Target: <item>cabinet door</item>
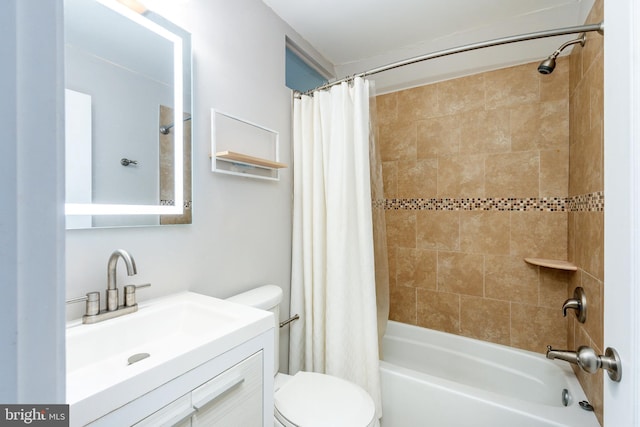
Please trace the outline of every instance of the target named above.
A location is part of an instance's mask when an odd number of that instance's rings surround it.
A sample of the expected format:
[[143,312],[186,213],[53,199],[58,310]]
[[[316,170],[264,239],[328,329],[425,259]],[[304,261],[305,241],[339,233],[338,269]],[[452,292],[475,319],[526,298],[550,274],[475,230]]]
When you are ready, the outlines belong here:
[[167,427],[171,426],[182,427],[191,427],[191,418],[195,411],[191,403],[191,393],[188,393],[168,405],[157,411],[132,426],[135,427]]
[[192,426],[199,427],[219,426],[224,427],[245,427],[262,426],[263,403],[262,388],[262,350],[240,362],[196,389],[192,393],[192,406],[197,410],[192,419]]

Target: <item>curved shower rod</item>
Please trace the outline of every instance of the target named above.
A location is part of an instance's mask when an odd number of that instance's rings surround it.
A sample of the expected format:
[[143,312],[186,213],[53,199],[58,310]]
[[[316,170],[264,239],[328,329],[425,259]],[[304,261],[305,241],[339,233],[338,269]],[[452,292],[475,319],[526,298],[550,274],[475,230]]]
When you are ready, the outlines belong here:
[[596,24],[591,24],[534,32],[494,39],[486,41],[455,47],[434,52],[403,60],[382,66],[333,81],[320,86],[303,94],[308,95],[318,90],[323,90],[342,83],[350,81],[358,77],[363,77],[424,61],[459,53],[495,46],[517,42],[564,35],[597,31],[601,34],[604,34],[604,21]]

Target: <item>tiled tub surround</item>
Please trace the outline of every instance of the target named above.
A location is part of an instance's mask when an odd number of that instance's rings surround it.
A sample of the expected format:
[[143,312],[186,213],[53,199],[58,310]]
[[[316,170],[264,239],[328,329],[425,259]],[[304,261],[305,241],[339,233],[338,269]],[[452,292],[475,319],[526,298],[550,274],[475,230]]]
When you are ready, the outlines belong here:
[[[588,34],[585,47],[576,46],[569,57],[560,58],[554,73],[544,76],[536,72],[537,62],[377,96],[379,142],[383,163],[391,296],[390,319],[543,353],[548,345],[571,348],[589,344],[602,354],[604,348],[602,307],[603,293],[603,128],[602,39],[598,34]],[[585,324],[577,323],[573,314],[563,318],[560,307],[578,285],[586,289],[591,311]],[[602,374],[592,375],[576,372],[602,423]],[[579,266],[576,273],[529,265],[523,261],[524,256],[568,260]],[[587,23],[602,21],[602,0],[597,0]]]
[[561,307],[567,296],[570,273],[532,266],[523,261],[524,257],[567,259],[569,161],[569,59],[561,58],[554,73],[545,77],[536,72],[537,64],[522,65],[378,96],[377,103],[380,149],[383,161],[391,294],[390,319],[534,351],[543,352],[549,343],[561,348],[567,345],[567,319],[562,316]]

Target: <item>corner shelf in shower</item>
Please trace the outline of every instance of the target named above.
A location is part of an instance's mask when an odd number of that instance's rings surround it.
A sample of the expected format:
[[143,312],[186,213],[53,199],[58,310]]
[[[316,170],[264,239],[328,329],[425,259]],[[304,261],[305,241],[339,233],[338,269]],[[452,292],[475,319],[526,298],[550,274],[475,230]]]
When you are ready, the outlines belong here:
[[544,267],[568,271],[577,271],[577,266],[571,262],[559,260],[550,259],[534,258],[524,258],[524,261],[530,264]]

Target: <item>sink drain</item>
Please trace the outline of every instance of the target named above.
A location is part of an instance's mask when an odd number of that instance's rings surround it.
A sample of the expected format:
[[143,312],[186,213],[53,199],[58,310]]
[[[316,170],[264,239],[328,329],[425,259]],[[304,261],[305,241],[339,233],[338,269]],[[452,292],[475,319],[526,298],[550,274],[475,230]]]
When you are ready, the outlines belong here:
[[130,365],[140,361],[149,357],[150,357],[150,354],[148,353],[138,353],[133,355],[128,358],[128,365]]

